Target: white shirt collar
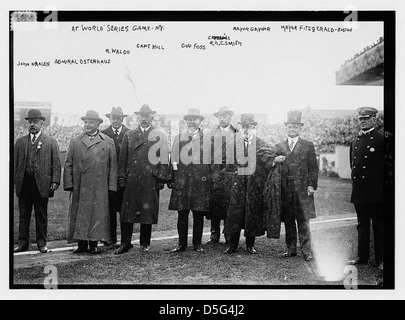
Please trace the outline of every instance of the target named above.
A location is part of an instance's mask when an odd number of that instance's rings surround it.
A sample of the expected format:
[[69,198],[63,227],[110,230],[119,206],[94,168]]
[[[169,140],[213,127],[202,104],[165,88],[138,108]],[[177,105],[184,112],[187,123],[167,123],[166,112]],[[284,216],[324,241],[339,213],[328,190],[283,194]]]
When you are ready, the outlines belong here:
[[[39,132],[35,134],[35,136],[37,140],[40,135],[41,135],[42,131],[39,131]],[[34,135],[34,134],[30,133],[30,135],[31,141],[32,139]]]
[[150,125],[146,128],[140,127],[142,132],[144,132],[148,131],[151,126]]
[[226,126],[228,127],[223,127],[221,126],[219,127],[222,133],[225,132],[226,132],[230,129],[230,125]]
[[288,138],[288,144],[290,145],[292,141],[294,144],[295,145],[299,138],[299,136],[298,136],[293,138],[289,137]]
[[118,130],[118,135],[121,133],[122,129],[122,124],[118,129],[114,128],[113,126],[112,128],[114,134],[116,130]]

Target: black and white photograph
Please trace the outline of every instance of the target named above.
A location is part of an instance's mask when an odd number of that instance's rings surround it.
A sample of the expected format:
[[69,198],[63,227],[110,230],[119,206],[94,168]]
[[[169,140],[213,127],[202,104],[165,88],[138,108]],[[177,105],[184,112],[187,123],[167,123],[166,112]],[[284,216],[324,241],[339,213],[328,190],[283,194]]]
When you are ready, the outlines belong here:
[[[42,8],[8,7],[9,114],[8,199],[8,271],[8,291],[44,291],[61,290],[73,295],[74,288],[105,293],[114,288],[123,296],[130,289],[138,294],[176,290],[165,300],[200,293],[204,299],[270,299],[281,292],[304,296],[304,291],[322,292],[322,298],[349,297],[350,292],[394,293],[398,288],[398,222],[395,149],[398,77],[396,49],[400,38],[396,9],[372,10],[348,5],[328,10],[276,9],[224,10],[135,8],[71,9],[52,5]],[[243,315],[243,304],[224,307],[206,305],[193,313]],[[162,305],[159,315],[173,315],[190,310]],[[230,290],[232,294],[224,298],[221,290]]]

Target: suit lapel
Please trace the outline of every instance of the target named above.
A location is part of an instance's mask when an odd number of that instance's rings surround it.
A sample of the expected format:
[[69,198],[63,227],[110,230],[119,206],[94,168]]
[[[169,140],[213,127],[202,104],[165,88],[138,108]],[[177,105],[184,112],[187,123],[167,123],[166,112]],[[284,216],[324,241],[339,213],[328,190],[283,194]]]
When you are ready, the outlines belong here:
[[138,143],[136,144],[135,149],[139,147],[149,140],[151,140],[151,139],[154,134],[153,132],[150,132],[154,129],[151,125],[150,127],[143,135],[140,127],[137,128],[135,137],[138,139]]
[[303,145],[301,138],[298,138],[297,142],[293,150],[293,152],[297,154],[300,153],[301,149],[302,151]]

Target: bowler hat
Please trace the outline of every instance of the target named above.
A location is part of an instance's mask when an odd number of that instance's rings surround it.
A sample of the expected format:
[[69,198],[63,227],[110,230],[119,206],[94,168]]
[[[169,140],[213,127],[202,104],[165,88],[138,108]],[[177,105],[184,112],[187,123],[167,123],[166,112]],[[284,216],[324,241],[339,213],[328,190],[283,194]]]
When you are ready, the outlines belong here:
[[287,120],[285,123],[285,125],[290,124],[297,124],[304,125],[301,121],[302,112],[298,111],[289,111],[287,114]]
[[214,113],[214,116],[218,118],[221,115],[230,114],[228,115],[233,116],[234,114],[234,112],[227,107],[225,106],[223,107],[221,107],[218,112]]
[[121,107],[116,107],[118,108],[112,107],[112,109],[110,113],[105,114],[105,116],[109,118],[111,116],[125,117],[128,115],[124,115],[122,110]]
[[257,123],[254,119],[254,114],[248,113],[243,113],[245,114],[241,114],[241,121],[239,123],[243,126],[253,125],[256,126],[257,124]]
[[372,107],[361,107],[357,109],[358,114],[358,118],[363,117],[375,117],[378,112],[378,110]]
[[98,120],[101,124],[103,121],[104,120],[100,118],[98,112],[93,110],[88,110],[86,113],[86,115],[81,117],[82,120]]
[[202,116],[199,109],[195,108],[189,108],[187,114],[183,116],[183,119],[186,120],[190,117],[194,117],[199,118],[202,120],[204,119],[204,116]]
[[28,111],[28,113],[27,117],[25,117],[26,120],[33,119],[40,119],[44,121],[45,121],[45,117],[43,116],[42,115],[41,111],[37,109],[32,109]]
[[156,114],[156,111],[152,111],[150,107],[148,106],[150,105],[145,104],[143,105],[142,106],[139,111],[135,111],[134,114],[138,115],[143,114]]

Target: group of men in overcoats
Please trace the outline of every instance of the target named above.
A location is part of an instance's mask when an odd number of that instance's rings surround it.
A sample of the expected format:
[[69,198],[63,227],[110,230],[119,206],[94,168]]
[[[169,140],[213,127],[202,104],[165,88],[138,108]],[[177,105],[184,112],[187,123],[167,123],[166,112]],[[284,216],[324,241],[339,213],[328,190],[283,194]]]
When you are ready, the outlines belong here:
[[[79,243],[73,253],[88,252],[95,254],[100,252],[96,243],[100,241],[107,245],[117,244],[117,212],[120,218],[121,242],[114,254],[122,254],[132,249],[133,223],[140,223],[140,245],[143,252],[149,252],[153,224],[158,224],[159,192],[166,185],[172,190],[168,208],[178,212],[178,245],[171,253],[184,252],[188,245],[188,218],[191,210],[193,217],[193,251],[204,252],[202,241],[204,217],[211,220],[211,235],[208,244],[219,243],[221,220],[226,244],[225,254],[231,254],[237,251],[243,228],[247,252],[256,254],[255,238],[266,233],[269,238],[279,238],[281,221],[285,223],[287,251],[282,256],[292,257],[297,255],[297,238],[304,260],[313,260],[309,219],[315,218],[314,195],[318,181],[318,166],[314,144],[300,137],[303,125],[300,111],[288,111],[286,123],[287,139],[274,146],[267,145],[256,133],[257,122],[252,113],[241,114],[239,131],[229,123],[235,112],[224,106],[214,114],[219,120],[218,127],[207,133],[200,128],[204,117],[198,109],[192,108],[183,116],[187,129],[175,136],[170,152],[165,132],[153,127],[152,123],[155,112],[147,105],[143,105],[137,113],[139,125],[132,131],[122,123],[126,116],[119,106],[106,115],[112,124],[104,130],[98,130],[102,120],[96,111],[90,109],[82,118],[85,130],[70,141],[63,172],[63,189],[70,192],[67,241]],[[47,202],[60,184],[61,170],[58,145],[56,140],[42,132],[45,119],[39,110],[33,109],[28,112],[29,135],[18,139],[15,145],[15,183],[20,212],[19,243],[13,252],[21,252],[28,249],[28,236],[30,215],[34,205],[36,219],[37,243],[40,252],[46,253]],[[352,264],[364,263],[368,260],[369,218],[373,220],[377,264],[382,268],[382,245],[383,233],[381,207],[382,184],[380,175],[370,175],[371,171],[382,174],[382,138],[374,129],[376,108],[359,108],[359,119],[363,132],[351,146],[350,158],[352,167],[353,190],[352,201],[355,205],[359,221],[359,256]],[[373,184],[371,199],[362,192]]]

